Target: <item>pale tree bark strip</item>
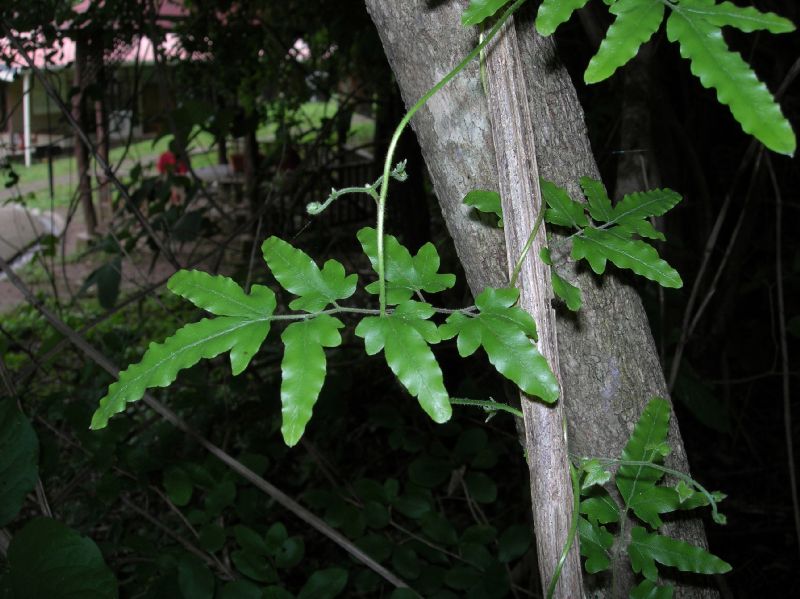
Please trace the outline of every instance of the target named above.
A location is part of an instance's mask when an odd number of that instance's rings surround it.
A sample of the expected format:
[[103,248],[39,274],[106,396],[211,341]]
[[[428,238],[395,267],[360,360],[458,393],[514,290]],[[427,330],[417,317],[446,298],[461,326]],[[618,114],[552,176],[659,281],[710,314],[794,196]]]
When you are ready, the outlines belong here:
[[[668,397],[664,378],[644,311],[635,291],[610,271],[600,279],[559,255],[561,274],[583,289],[584,306],[578,315],[558,315],[558,331],[560,362],[569,431],[570,452],[581,455],[618,456],[648,399],[655,395]],[[471,218],[471,210],[461,202],[471,189],[499,189],[487,107],[476,62],[464,71],[418,112],[411,124],[420,143],[439,203],[473,294],[477,294],[487,286],[500,287],[508,285],[503,233]],[[582,176],[600,178],[587,135],[583,112],[568,74],[559,61],[553,40],[536,35],[530,16],[523,18],[515,16],[541,176],[567,189],[575,199],[579,199],[578,179]],[[467,54],[477,44],[477,31],[460,26],[460,16],[467,2],[459,0],[365,0],[407,106],[412,104]],[[705,536],[699,520],[679,520],[669,525],[668,534],[705,547]],[[673,452],[667,460],[668,466],[688,472],[688,463],[677,426],[673,418],[669,435]],[[676,587],[676,597],[715,597],[717,592],[681,581]],[[608,596],[608,579],[584,579],[595,596]],[[392,230],[392,208],[386,225]]]
[[[543,208],[531,120],[513,17],[503,27],[486,51],[488,104],[505,225],[504,230],[508,268],[510,277]],[[535,535],[542,591],[546,593],[568,536],[573,513],[573,496],[570,477],[563,401],[550,406],[521,393],[521,402],[525,427],[525,446],[530,477]],[[520,307],[532,314],[537,324],[539,350],[549,363],[561,386],[555,312],[552,307],[552,285],[549,267],[539,259],[539,251],[547,245],[545,226],[542,221],[519,272]],[[571,599],[582,596],[581,565],[576,541],[571,548],[555,589],[553,597]]]

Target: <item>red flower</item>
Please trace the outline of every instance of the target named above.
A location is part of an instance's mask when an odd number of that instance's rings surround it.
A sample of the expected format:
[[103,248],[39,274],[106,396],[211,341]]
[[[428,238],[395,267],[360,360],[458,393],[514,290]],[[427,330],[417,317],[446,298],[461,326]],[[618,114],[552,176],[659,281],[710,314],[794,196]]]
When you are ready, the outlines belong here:
[[170,151],[165,151],[160,156],[156,165],[157,170],[160,174],[173,173],[179,175],[185,175],[188,171],[188,167],[184,161],[178,161],[175,155]]

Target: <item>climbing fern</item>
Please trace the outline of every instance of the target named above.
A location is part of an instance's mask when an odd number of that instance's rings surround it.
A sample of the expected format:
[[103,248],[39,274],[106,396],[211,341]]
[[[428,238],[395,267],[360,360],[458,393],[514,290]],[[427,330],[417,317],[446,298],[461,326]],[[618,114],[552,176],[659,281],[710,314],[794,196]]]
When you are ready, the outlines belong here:
[[[796,148],[796,138],[791,126],[767,88],[738,53],[729,49],[722,35],[722,27],[732,27],[747,33],[762,30],[775,34],[792,32],[796,28],[790,21],[773,13],[762,12],[752,7],[741,7],[727,1],[717,4],[715,0],[604,0],[615,19],[609,28],[596,54],[589,62],[584,77],[587,83],[596,83],[606,79],[637,55],[639,50],[659,29],[668,9],[666,32],[669,41],[677,43],[682,57],[689,59],[691,71],[704,87],[716,90],[718,102],[727,105],[743,130],[777,153],[793,155]],[[586,5],[589,0],[543,0],[536,16],[536,28],[541,35],[550,36],[579,9]],[[507,4],[509,0],[471,0],[461,20],[466,25],[475,25],[491,17]]]
[[[620,555],[622,548],[628,554],[633,572],[644,577],[630,595],[634,599],[648,597],[672,597],[673,586],[658,584],[659,572],[657,564],[686,572],[701,574],[721,574],[731,570],[731,566],[704,549],[658,533],[663,524],[660,514],[711,506],[714,520],[720,524],[726,521],[716,505],[725,497],[720,492],[711,493],[690,477],[662,465],[670,450],[667,440],[671,406],[664,399],[654,398],[647,405],[619,459],[587,458],[579,460],[581,497],[578,520],[581,553],[584,557],[586,572],[593,574],[610,569],[615,555]],[[621,501],[615,499],[605,487],[613,478]],[[627,534],[629,515],[645,525],[634,525]],[[665,485],[662,481],[666,474],[676,479]],[[619,466],[614,476],[605,468]]]

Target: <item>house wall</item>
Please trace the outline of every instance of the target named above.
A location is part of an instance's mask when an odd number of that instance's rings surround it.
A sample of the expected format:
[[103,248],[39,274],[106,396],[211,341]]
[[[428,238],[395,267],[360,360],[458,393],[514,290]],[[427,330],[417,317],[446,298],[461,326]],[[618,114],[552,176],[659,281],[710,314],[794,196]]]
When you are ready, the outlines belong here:
[[[161,99],[159,87],[153,79],[153,68],[149,65],[140,66],[138,77],[132,65],[118,65],[113,72],[114,81],[107,90],[110,112],[124,113],[131,118],[125,119],[133,130],[133,139],[152,133],[159,132],[163,125],[165,106]],[[73,144],[73,132],[57,105],[50,99],[43,85],[33,76],[31,82],[31,146],[43,148],[49,144],[67,148]],[[0,145],[13,144],[12,153],[17,154],[23,151],[23,75],[18,75],[14,81],[0,84],[0,92],[4,99],[6,110],[5,128],[0,133]],[[48,79],[67,106],[71,106],[70,92],[72,88],[73,72],[71,68],[47,72]],[[127,140],[127,129],[118,132],[117,140]],[[93,126],[88,134],[94,135]],[[112,120],[119,123],[119,118]],[[138,85],[138,93],[134,93]]]

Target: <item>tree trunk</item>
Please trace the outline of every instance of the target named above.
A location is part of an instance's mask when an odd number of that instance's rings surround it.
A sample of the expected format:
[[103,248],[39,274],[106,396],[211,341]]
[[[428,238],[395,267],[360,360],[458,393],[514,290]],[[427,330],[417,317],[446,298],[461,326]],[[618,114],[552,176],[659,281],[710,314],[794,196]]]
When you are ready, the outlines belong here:
[[[97,87],[97,97],[94,103],[94,115],[97,153],[104,162],[110,165],[110,144],[109,121],[107,107],[107,88],[106,71],[103,52],[102,39],[100,35],[96,35],[93,41],[98,45],[93,52],[93,56],[95,63]],[[112,215],[112,199],[110,183],[106,174],[102,169],[98,169],[99,173],[97,177],[98,185],[98,220],[101,226],[109,227]]]
[[[578,314],[561,315],[557,323],[559,353],[571,453],[583,456],[618,457],[646,402],[653,396],[667,397],[666,385],[645,314],[636,292],[610,272],[600,279],[569,261],[556,242],[551,245],[554,260],[569,281],[583,289],[584,305]],[[440,205],[474,295],[487,286],[501,287],[508,284],[503,232],[487,227],[469,217],[470,209],[461,202],[466,193],[476,188],[499,189],[488,110],[476,61],[450,83],[418,113],[412,122],[432,178]],[[581,197],[578,181],[581,176],[600,178],[589,142],[580,105],[566,69],[559,64],[552,39],[543,39],[535,33],[531,16],[517,17],[518,42],[523,60],[540,175],[566,188],[576,200]],[[427,0],[365,0],[407,104],[413,103],[475,46],[478,31],[461,27],[460,17],[466,3],[446,0],[432,3]],[[668,528],[667,533],[704,547],[706,538],[699,520],[676,520]],[[675,419],[671,420],[670,441],[673,451],[667,462],[670,466],[688,472],[688,463]],[[680,582],[675,590],[678,597],[714,597],[714,591]],[[608,596],[609,579],[587,579],[587,591]],[[632,581],[628,564],[618,564],[617,578],[625,574],[625,589]],[[391,199],[388,225],[391,231]]]
[[[76,133],[74,137],[74,152],[78,177],[78,193],[83,210],[87,235],[95,236],[97,225],[97,218],[94,207],[92,197],[91,183],[89,173],[89,160],[88,149],[80,138]],[[86,87],[88,83],[85,71],[87,66],[87,39],[83,36],[77,36],[76,43],[73,85],[75,89],[72,98],[72,116],[85,132],[87,130],[84,105]]]

